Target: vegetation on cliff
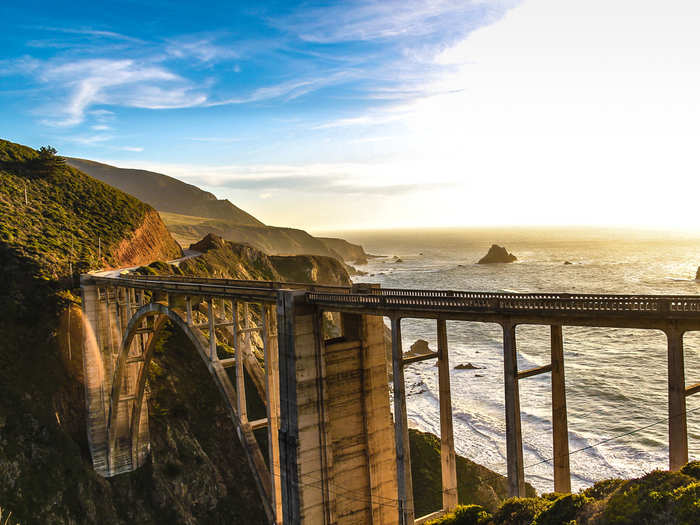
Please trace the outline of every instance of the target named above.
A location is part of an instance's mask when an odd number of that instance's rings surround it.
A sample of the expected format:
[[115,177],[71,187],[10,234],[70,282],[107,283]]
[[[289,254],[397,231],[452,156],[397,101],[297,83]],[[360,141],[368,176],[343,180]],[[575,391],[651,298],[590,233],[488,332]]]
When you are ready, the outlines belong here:
[[565,494],[549,493],[539,497],[513,498],[505,501],[493,512],[481,505],[460,506],[454,512],[429,522],[429,525],[664,525],[691,525],[700,523],[700,462],[696,461],[687,464],[678,472],[654,471],[640,478],[628,480],[613,479],[601,481],[577,494]]
[[[442,508],[441,476],[440,439],[432,434],[410,429],[409,433],[412,475],[414,492],[414,507],[416,516],[422,516]],[[507,496],[507,482],[506,478],[489,469],[457,455],[457,474],[459,503],[478,504],[493,512]],[[528,496],[536,496],[536,490],[527,483],[526,488]]]
[[[32,264],[42,278],[55,279],[69,275],[71,263],[75,272],[107,266],[116,266],[124,262],[120,257],[119,244],[136,234],[148,216],[162,227],[161,223],[150,207],[131,196],[92,178],[65,164],[48,149],[42,152],[0,139],[0,239],[3,261],[13,259],[19,264]],[[168,235],[167,241],[161,248],[163,258],[177,257],[181,251]],[[146,247],[152,257],[153,247]]]

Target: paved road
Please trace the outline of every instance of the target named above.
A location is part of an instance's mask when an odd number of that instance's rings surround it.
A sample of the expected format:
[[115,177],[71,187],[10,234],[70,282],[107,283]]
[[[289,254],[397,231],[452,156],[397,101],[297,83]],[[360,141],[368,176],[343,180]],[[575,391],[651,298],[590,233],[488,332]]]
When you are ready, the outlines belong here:
[[[119,268],[117,269],[89,272],[93,275],[103,277],[119,277],[123,273],[137,269],[143,265],[138,265],[136,266]],[[178,267],[182,261],[201,255],[201,252],[190,250],[183,250],[183,257],[168,261],[167,263]]]

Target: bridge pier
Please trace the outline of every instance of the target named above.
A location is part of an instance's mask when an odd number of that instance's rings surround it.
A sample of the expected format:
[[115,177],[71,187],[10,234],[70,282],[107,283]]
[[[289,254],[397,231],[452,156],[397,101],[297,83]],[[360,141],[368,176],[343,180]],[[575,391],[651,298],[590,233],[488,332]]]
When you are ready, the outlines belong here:
[[517,363],[516,334],[516,325],[509,321],[505,321],[502,325],[503,332],[504,364],[505,408],[507,465],[508,488],[510,497],[525,497],[525,489],[523,454],[521,427],[520,406]]
[[686,413],[686,395],[684,365],[683,331],[672,325],[666,332],[668,347],[668,421],[669,443],[669,470],[678,471],[688,460],[687,418]]
[[396,458],[389,405],[382,317],[343,315],[343,337],[324,341],[321,328],[321,311],[305,303],[305,293],[283,292],[278,303],[278,316],[280,371],[280,458],[284,523],[333,524],[358,523],[395,524],[397,519],[396,507],[387,503],[396,499]]
[[398,496],[399,525],[413,525],[415,517],[413,503],[413,494],[410,455],[410,447],[407,416],[405,384],[401,329],[401,319],[397,317],[391,317],[391,326],[393,374],[394,421],[396,452],[397,488]]
[[458,505],[458,490],[456,468],[456,457],[454,444],[450,376],[446,321],[442,319],[437,319],[439,392],[441,439],[441,465],[443,510],[447,512],[451,511]]
[[553,449],[553,464],[554,492],[565,493],[571,493],[571,485],[568,431],[563,344],[562,325],[551,325],[551,378]]

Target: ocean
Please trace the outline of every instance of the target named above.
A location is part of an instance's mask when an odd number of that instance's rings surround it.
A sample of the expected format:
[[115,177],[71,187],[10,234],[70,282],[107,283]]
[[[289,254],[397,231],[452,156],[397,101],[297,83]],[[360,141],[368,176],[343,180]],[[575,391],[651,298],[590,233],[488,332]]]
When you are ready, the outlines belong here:
[[[466,229],[333,232],[337,236],[362,245],[368,253],[382,255],[357,268],[369,274],[353,278],[357,282],[374,282],[386,287],[505,292],[551,292],[700,295],[700,283],[694,280],[700,260],[700,235],[629,231],[562,228],[540,229]],[[666,340],[663,333],[650,330],[563,327],[572,481],[573,490],[592,485],[597,479],[636,477],[657,468],[667,469],[667,407]],[[502,337],[499,325],[448,321],[450,367],[471,362],[478,370],[451,370],[451,380],[456,448],[459,454],[502,474],[506,472]],[[550,377],[546,374],[520,381],[521,416],[526,480],[542,492],[553,491],[551,430]],[[413,427],[440,435],[437,372],[433,361],[410,364],[406,369],[408,415]],[[518,366],[520,370],[549,363],[549,328],[545,326],[521,326],[517,328]],[[427,339],[432,350],[437,348],[435,321],[405,319],[402,323],[404,352],[418,339]],[[700,332],[685,335],[686,385],[700,382]],[[688,419],[690,458],[700,459],[700,394],[687,398]],[[513,264],[476,265],[492,243],[503,245],[519,259]]]

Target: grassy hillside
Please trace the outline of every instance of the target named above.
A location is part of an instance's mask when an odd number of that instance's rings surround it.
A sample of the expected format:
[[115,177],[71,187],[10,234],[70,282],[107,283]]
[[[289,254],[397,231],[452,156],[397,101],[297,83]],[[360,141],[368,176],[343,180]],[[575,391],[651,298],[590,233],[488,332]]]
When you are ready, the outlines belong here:
[[[146,217],[155,211],[133,197],[89,177],[75,169],[62,163],[59,157],[42,157],[33,149],[0,139],[0,241],[5,265],[13,258],[19,264],[34,265],[42,278],[56,278],[68,276],[71,262],[75,271],[81,271],[122,263],[119,243],[137,234]],[[166,233],[167,240],[163,247],[163,256],[179,256],[179,250]]]
[[88,160],[75,158],[66,158],[67,163],[81,170],[91,176],[136,197],[161,211],[165,211],[225,220],[236,224],[254,226],[263,226],[262,222],[237,207],[227,200],[219,200],[213,194],[169,176],[144,170],[124,169]]

